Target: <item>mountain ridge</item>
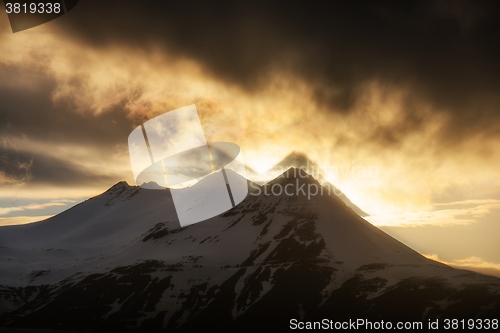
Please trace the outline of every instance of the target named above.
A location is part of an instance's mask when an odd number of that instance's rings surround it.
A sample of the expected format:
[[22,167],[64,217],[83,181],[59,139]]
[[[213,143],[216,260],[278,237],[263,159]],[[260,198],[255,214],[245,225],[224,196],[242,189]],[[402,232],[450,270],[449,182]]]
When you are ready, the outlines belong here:
[[[77,330],[145,330],[175,329],[183,331],[211,328],[236,331],[267,328],[285,332],[291,318],[313,319],[318,318],[353,318],[426,320],[446,316],[465,315],[480,318],[496,316],[500,310],[500,279],[455,269],[426,258],[383,232],[356,214],[335,195],[297,195],[252,193],[238,206],[214,218],[181,228],[178,223],[169,191],[146,190],[120,182],[103,193],[51,219],[25,227],[0,229],[0,262],[5,269],[0,274],[0,327],[59,328]],[[291,184],[301,179],[310,184],[319,184],[310,176],[305,178],[278,178],[273,184]]]

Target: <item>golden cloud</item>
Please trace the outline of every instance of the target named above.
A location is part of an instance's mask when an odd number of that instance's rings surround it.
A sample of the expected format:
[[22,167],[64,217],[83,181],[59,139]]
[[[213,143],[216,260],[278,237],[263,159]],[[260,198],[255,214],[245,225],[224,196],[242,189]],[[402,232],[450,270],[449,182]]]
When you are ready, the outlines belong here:
[[[0,42],[0,66],[28,69],[32,76],[45,75],[54,79],[56,84],[51,97],[54,104],[68,104],[71,111],[96,115],[101,114],[118,105],[135,125],[158,114],[193,103],[197,105],[208,141],[231,141],[239,144],[249,167],[262,171],[271,166],[292,151],[304,151],[324,169],[354,165],[376,166],[379,171],[376,178],[364,179],[354,176],[324,175],[327,179],[343,191],[353,202],[372,215],[370,221],[377,225],[411,224],[425,223],[441,225],[471,223],[487,208],[437,210],[432,206],[435,197],[447,192],[450,187],[461,188],[463,192],[475,187],[476,194],[491,191],[485,184],[497,185],[500,154],[496,148],[499,139],[478,135],[451,150],[437,140],[450,116],[423,100],[414,100],[418,125],[408,128],[407,101],[412,95],[412,87],[370,80],[358,87],[356,102],[352,112],[340,113],[316,102],[314,85],[286,70],[270,70],[260,81],[260,88],[252,90],[218,79],[193,59],[175,57],[161,48],[144,50],[117,45],[98,49],[56,31],[57,26],[50,25],[15,34],[7,34],[9,26],[5,21],[0,28],[3,37]],[[99,151],[99,147],[78,147],[64,143],[48,148],[45,143],[29,139],[29,133],[23,142],[25,151],[42,150],[69,160],[79,159],[85,168],[113,173],[130,182],[130,167],[125,143],[114,151],[114,166],[100,162],[109,151]],[[0,84],[29,89],[37,80],[14,79]],[[485,147],[490,147],[491,154],[485,154]]]
[[472,270],[481,273],[495,276],[500,277],[500,263],[494,263],[486,261],[478,257],[471,257],[449,261],[444,260],[440,258],[437,254],[422,254],[427,258],[438,261],[455,268],[461,269]]

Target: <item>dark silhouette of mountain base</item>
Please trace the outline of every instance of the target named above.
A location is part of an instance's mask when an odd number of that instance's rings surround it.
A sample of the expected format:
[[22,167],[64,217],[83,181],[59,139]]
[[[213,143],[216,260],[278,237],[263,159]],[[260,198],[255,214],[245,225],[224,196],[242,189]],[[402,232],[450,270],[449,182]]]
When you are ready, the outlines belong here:
[[360,319],[397,322],[408,320],[427,324],[429,320],[449,318],[464,319],[491,319],[500,317],[500,279],[449,267],[422,256],[358,216],[335,195],[308,195],[299,191],[292,195],[268,193],[266,189],[288,186],[288,190],[320,186],[316,179],[293,167],[265,186],[255,188],[241,204],[221,215],[180,229],[169,191],[148,190],[120,182],[101,195],[88,200],[48,220],[29,225],[0,228],[0,263],[0,326],[7,328],[35,328],[101,331],[154,331],[175,330],[189,332],[213,329],[226,332],[257,331],[290,331],[290,320],[305,321],[344,321]]

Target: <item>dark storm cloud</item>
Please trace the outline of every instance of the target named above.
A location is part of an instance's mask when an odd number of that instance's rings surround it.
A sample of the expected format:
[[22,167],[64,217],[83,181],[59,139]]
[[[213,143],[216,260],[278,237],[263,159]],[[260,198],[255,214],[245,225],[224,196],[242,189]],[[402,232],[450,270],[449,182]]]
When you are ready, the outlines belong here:
[[42,184],[47,185],[69,186],[90,185],[115,181],[115,177],[109,176],[90,170],[83,168],[75,160],[74,162],[48,155],[46,152],[20,152],[8,147],[0,147],[0,170],[6,178],[19,182],[29,181],[31,187]]
[[[444,136],[456,138],[468,132],[491,130],[500,116],[498,92],[500,88],[500,52],[499,3],[491,1],[350,1],[199,2],[179,1],[166,2],[140,1],[81,2],[73,12],[59,19],[58,24],[70,35],[95,47],[104,47],[108,45],[125,45],[138,49],[161,45],[172,54],[195,59],[220,78],[248,89],[258,89],[269,70],[291,72],[306,80],[315,90],[316,101],[319,105],[340,113],[350,112],[356,104],[363,83],[374,80],[388,86],[408,86],[412,92],[407,104],[422,100],[451,116]],[[415,107],[408,107],[405,132],[418,130],[424,120]],[[399,128],[381,128],[390,142],[401,134]]]
[[[24,78],[26,85],[0,86],[0,137],[26,135],[33,140],[41,140],[54,143],[76,143],[82,146],[91,145],[111,150],[114,145],[125,143],[132,127],[132,122],[127,118],[120,105],[117,105],[112,109],[97,115],[75,112],[73,104],[67,102],[55,103],[50,99],[55,88],[55,82],[42,74],[34,77],[29,69],[4,66],[0,68],[0,81],[7,82],[16,78]],[[32,84],[34,80],[38,80],[37,84]]]
[[[41,73],[34,76],[30,69],[5,66],[0,68],[0,82],[10,82],[20,79],[25,85],[0,85],[0,186],[29,181],[30,185],[48,184],[66,186],[89,185],[116,181],[116,176],[107,175],[106,170],[90,170],[82,166],[86,161],[73,161],[67,156],[59,156],[51,149],[61,145],[73,146],[75,150],[99,150],[109,157],[109,161],[102,160],[103,165],[117,163],[111,159],[116,146],[125,142],[132,127],[131,121],[126,118],[126,114],[118,104],[112,109],[98,115],[75,112],[70,102],[55,103],[50,99],[56,83]],[[24,139],[38,144],[36,149],[22,146]]]

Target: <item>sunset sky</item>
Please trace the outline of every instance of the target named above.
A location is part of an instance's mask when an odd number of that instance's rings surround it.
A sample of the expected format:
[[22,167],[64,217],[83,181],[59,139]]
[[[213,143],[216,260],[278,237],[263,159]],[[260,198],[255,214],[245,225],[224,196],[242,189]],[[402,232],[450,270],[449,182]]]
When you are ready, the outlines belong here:
[[170,110],[196,103],[207,141],[229,141],[240,145],[246,164],[258,172],[264,172],[293,151],[305,153],[321,167],[324,177],[343,191],[356,204],[370,215],[366,219],[421,253],[460,267],[469,267],[500,276],[500,4],[492,1],[348,1],[300,1],[238,2],[81,1],[71,12],[49,23],[13,34],[2,2],[0,14],[0,225],[26,223],[49,217],[103,191],[122,180],[134,185],[127,145],[128,134],[142,122]]

